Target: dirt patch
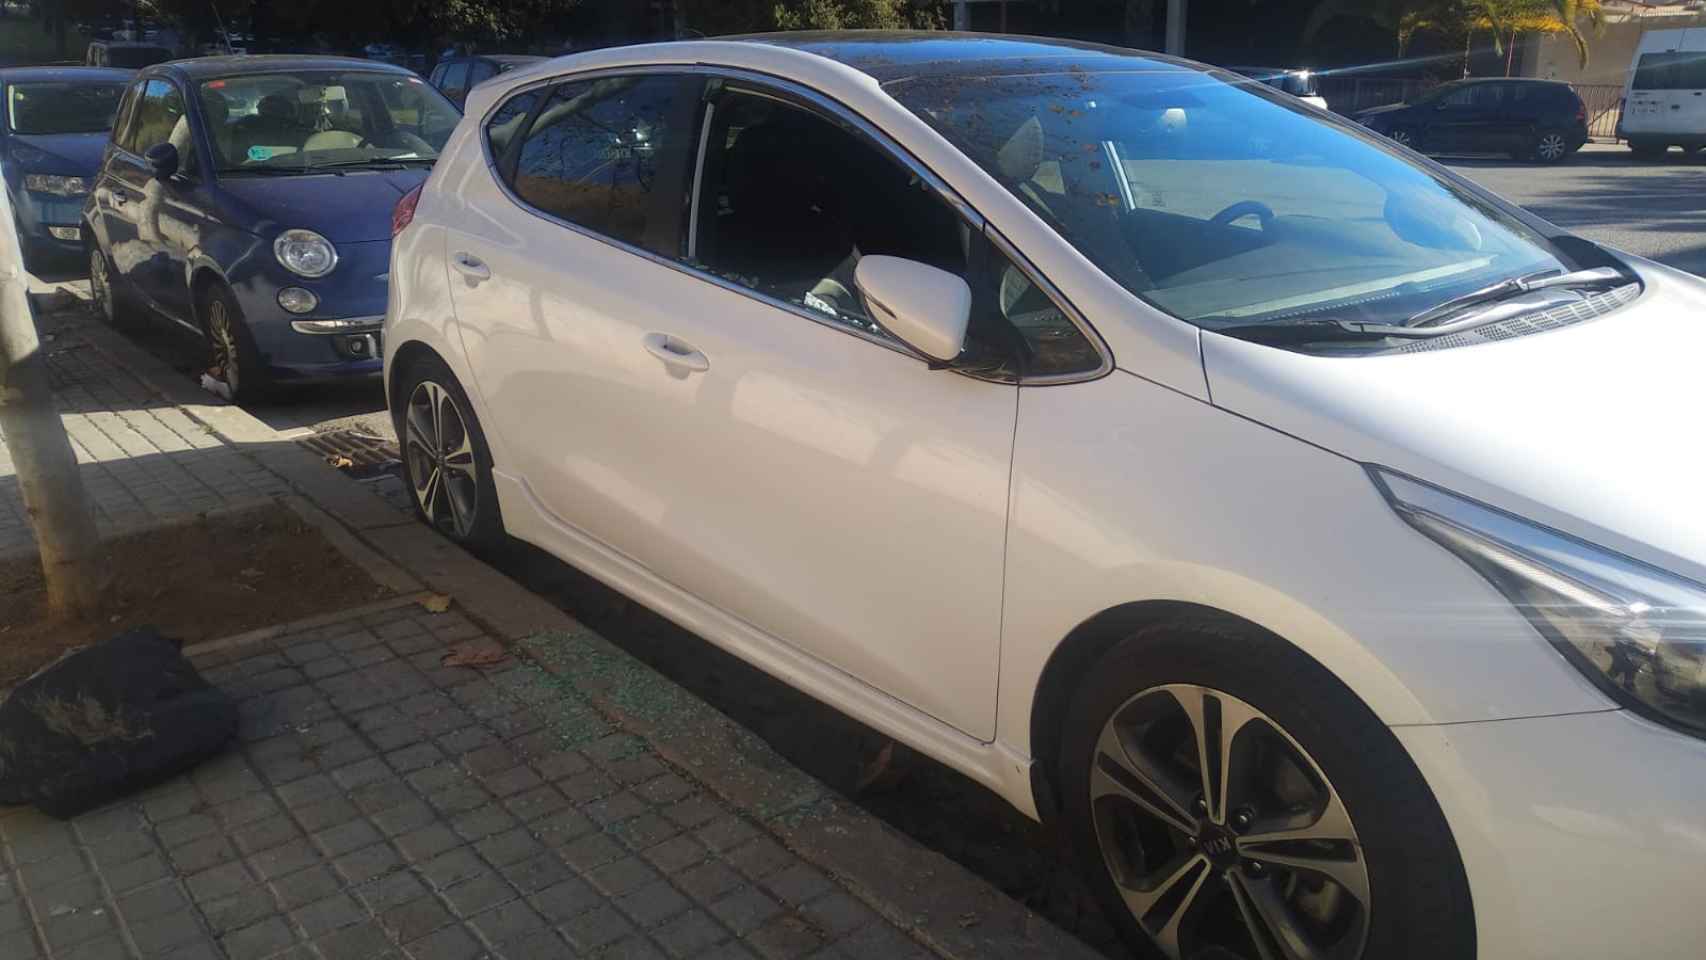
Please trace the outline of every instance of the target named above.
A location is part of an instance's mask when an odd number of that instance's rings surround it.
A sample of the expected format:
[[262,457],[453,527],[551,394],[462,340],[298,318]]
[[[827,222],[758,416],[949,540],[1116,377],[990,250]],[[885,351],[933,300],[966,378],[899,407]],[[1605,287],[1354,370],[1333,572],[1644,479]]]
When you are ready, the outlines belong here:
[[0,564],[0,689],[16,682],[69,649],[110,637],[129,627],[152,623],[168,636],[194,643],[360,605],[390,594],[350,562],[318,532],[281,505],[208,518],[108,541],[104,546],[106,566],[114,577],[101,612],[81,622],[51,622],[47,619],[44,586],[38,561],[33,557]]

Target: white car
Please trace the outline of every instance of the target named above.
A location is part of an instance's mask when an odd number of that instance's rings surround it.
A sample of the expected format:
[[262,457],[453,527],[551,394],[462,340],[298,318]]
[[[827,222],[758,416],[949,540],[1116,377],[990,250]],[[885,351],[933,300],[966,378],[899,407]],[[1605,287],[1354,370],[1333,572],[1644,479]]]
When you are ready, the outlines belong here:
[[811,34],[611,48],[535,65],[479,87],[425,187],[398,206],[385,343],[388,394],[421,514],[454,540],[477,545],[508,534],[536,544],[816,697],[966,774],[1029,814],[1065,824],[1110,915],[1135,948],[1164,958],[1696,958],[1706,929],[1697,886],[1706,855],[1706,514],[1702,504],[1706,282],[1577,239],[1359,127],[1224,73],[1130,51],[1036,40]]

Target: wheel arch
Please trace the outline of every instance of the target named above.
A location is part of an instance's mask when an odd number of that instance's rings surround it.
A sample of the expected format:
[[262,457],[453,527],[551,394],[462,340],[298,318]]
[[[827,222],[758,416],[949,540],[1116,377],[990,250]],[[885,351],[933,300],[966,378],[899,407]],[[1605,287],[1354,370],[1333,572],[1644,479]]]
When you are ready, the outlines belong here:
[[1309,657],[1308,651],[1255,622],[1219,608],[1194,602],[1173,600],[1149,600],[1124,603],[1105,609],[1081,622],[1055,648],[1047,660],[1037,682],[1030,715],[1031,779],[1037,813],[1046,824],[1055,821],[1059,810],[1058,779],[1060,730],[1073,692],[1080,687],[1086,675],[1113,647],[1140,629],[1175,622],[1191,621],[1197,626],[1209,621],[1230,631],[1255,634],[1278,640]]
[[230,286],[223,273],[209,262],[201,262],[191,265],[189,276],[190,308],[196,322],[205,329],[206,320],[202,315],[202,303],[208,291],[217,286]]
[[399,374],[415,364],[429,358],[450,367],[445,358],[428,343],[417,339],[410,339],[398,345],[385,368],[385,393],[387,405],[394,418],[404,399],[399,395],[402,388],[402,379]]

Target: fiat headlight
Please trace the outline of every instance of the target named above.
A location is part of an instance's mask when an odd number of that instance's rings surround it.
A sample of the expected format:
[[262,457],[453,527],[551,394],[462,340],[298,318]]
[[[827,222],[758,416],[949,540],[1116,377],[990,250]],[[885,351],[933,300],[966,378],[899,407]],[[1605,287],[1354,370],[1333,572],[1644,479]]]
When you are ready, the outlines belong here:
[[293,229],[281,233],[274,243],[275,256],[280,264],[293,273],[307,278],[318,278],[330,273],[339,260],[336,249],[326,238],[311,230]]
[[86,180],[79,176],[74,176],[39,174],[25,174],[24,183],[26,191],[66,197],[85,197],[89,192]]
[[1706,587],[1624,556],[1408,478],[1374,468],[1372,476],[1398,514],[1411,525],[1464,560],[1500,591],[1560,652],[1615,701],[1667,725],[1706,737]]

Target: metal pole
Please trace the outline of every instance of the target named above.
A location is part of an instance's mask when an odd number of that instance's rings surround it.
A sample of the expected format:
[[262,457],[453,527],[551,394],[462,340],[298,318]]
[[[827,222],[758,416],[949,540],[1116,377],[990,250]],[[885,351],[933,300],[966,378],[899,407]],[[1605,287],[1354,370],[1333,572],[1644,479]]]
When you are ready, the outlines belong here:
[[105,583],[99,567],[99,537],[69,439],[54,403],[27,292],[27,280],[9,197],[0,189],[0,430],[15,466],[27,517],[33,529],[42,565],[50,611],[57,616],[79,615],[96,609]]
[[1166,17],[1165,52],[1175,56],[1183,56],[1185,52],[1186,27],[1188,0],[1168,0]]

